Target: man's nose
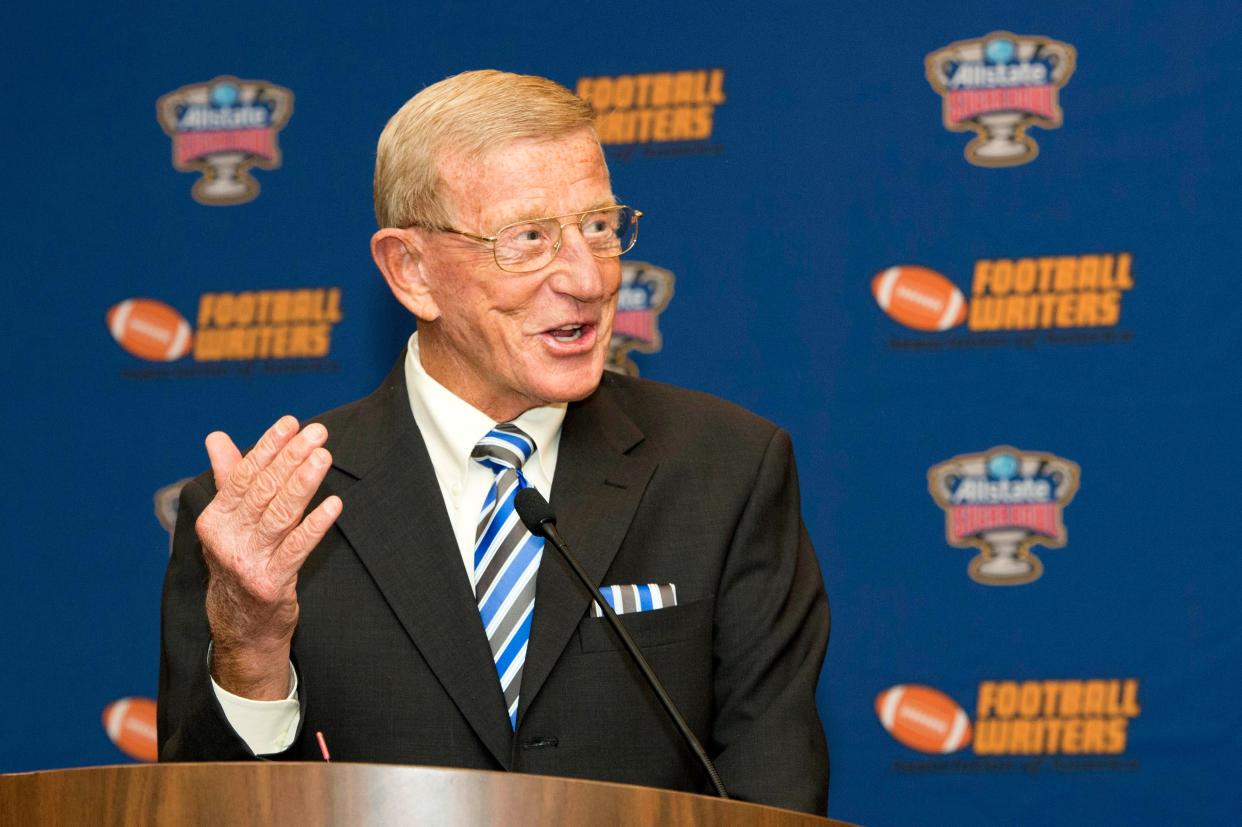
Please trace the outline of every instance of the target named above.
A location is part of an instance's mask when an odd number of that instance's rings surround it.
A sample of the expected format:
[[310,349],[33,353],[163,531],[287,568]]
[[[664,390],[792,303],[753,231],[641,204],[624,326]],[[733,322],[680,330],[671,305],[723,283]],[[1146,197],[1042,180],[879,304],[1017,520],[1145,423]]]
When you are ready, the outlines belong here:
[[553,263],[552,286],[559,292],[566,293],[581,301],[597,301],[608,295],[604,267],[611,260],[596,258],[588,245],[577,222],[572,222],[561,226],[561,246]]

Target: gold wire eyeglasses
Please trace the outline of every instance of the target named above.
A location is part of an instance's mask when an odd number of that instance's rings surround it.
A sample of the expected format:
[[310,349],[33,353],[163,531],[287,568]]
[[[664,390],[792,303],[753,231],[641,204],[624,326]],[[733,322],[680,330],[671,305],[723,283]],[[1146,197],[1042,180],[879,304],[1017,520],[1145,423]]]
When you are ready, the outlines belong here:
[[457,234],[491,246],[496,263],[502,270],[514,273],[528,273],[541,269],[553,260],[561,248],[564,226],[577,225],[593,256],[600,258],[615,258],[631,250],[637,241],[638,220],[644,213],[628,206],[618,205],[559,216],[525,220],[504,226],[493,236],[483,236],[447,227],[434,227],[438,231]]

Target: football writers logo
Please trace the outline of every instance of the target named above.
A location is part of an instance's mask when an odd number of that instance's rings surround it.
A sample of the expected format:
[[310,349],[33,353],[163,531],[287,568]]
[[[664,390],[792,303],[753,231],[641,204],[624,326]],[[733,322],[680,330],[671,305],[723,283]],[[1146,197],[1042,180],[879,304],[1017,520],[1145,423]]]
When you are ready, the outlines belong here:
[[632,351],[650,354],[661,350],[662,340],[658,325],[658,316],[665,308],[673,295],[674,277],[670,271],[642,261],[627,261],[622,263],[622,279],[606,365],[607,370],[638,376],[638,368],[627,355]]
[[142,297],[124,299],[109,309],[106,315],[106,324],[115,341],[124,349],[133,355],[146,361],[169,362],[179,359],[189,353],[193,344],[193,333],[189,323],[178,310],[159,300]]
[[1133,334],[1120,326],[1127,296],[1135,289],[1135,267],[1132,252],[1115,252],[999,258],[975,260],[971,281],[960,287],[952,278],[927,266],[906,263],[889,266],[872,277],[870,287],[877,306],[895,322],[921,336],[890,336],[889,346],[897,349],[918,350],[986,346],[1017,346],[1029,348],[1037,344],[1087,344],[1131,341]]
[[940,332],[961,324],[967,317],[967,302],[961,290],[945,276],[931,269],[916,265],[898,265],[887,268],[872,278],[872,293],[877,303],[890,317],[907,327],[924,332]]
[[723,151],[723,146],[711,143],[717,110],[727,102],[724,86],[725,71],[721,68],[579,77],[575,93],[597,111],[595,128],[601,144],[607,149],[610,159],[629,161],[637,151],[644,157],[671,157],[687,155],[715,155]]
[[1076,463],[1047,453],[1022,451],[1008,446],[1000,446],[983,453],[961,455],[933,467],[928,471],[929,492],[946,514],[946,539],[951,546],[962,548],[975,547],[981,552],[969,563],[969,577],[985,585],[1023,585],[1041,577],[1044,565],[1030,549],[1036,543],[1052,548],[1063,547],[1068,539],[1062,510],[1073,498],[1079,486],[1080,470]]
[[900,684],[883,691],[875,699],[876,714],[885,730],[902,744],[924,753],[943,754],[955,752],[970,744],[972,733],[970,719],[965,711],[951,697],[932,687],[916,684]]
[[1025,132],[1032,124],[1047,129],[1059,128],[1064,122],[1058,94],[1075,70],[1076,50],[1070,45],[1041,36],[1020,36],[1005,32],[994,32],[982,38],[959,41],[930,54],[925,58],[926,78],[943,100],[943,123],[949,131],[973,131],[977,133],[964,150],[969,163],[987,167],[1015,166],[1030,162],[1038,155],[1038,144]]
[[277,137],[293,112],[293,95],[290,90],[262,80],[242,80],[229,76],[220,76],[211,81],[184,86],[159,98],[156,105],[158,122],[172,140],[172,159],[174,168],[180,171],[200,171],[203,175],[193,185],[191,194],[198,203],[220,206],[245,203],[258,196],[259,184],[248,171],[252,166],[270,170],[280,167],[281,155]]
[[[970,748],[976,757],[1031,757],[1035,762],[1022,765],[1007,761],[961,759],[935,763],[898,760],[898,770],[926,772],[931,768],[991,772],[1038,768],[1047,756],[1054,770],[1129,770],[1137,768],[1137,760],[1122,757],[1128,750],[1130,725],[1141,715],[1140,679],[1132,677],[983,680],[978,684],[974,718],[954,698],[934,687],[914,683],[894,685],[877,694],[874,706],[880,724],[896,741],[911,749],[928,755],[943,756]],[[1108,757],[1091,761],[1084,756]]]
[[156,299],[134,296],[117,303],[106,313],[107,328],[118,345],[133,356],[149,362],[174,362],[188,355],[196,362],[314,359],[326,357],[330,352],[332,330],[342,319],[340,287],[201,293],[196,328],[176,308]]
[[108,704],[103,711],[101,716],[103,727],[109,738],[123,753],[141,762],[153,763],[158,760],[156,701],[143,697],[125,697]]

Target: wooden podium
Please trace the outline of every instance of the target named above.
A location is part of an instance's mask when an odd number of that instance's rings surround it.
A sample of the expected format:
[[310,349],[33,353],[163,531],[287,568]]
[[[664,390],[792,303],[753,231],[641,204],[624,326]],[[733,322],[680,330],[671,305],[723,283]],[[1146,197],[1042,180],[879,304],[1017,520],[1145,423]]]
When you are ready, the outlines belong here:
[[423,767],[336,763],[259,762],[255,763],[197,763],[114,766],[0,775],[0,825],[186,825],[296,825],[300,827],[323,825],[612,825],[719,824],[779,827],[841,825],[845,823],[770,807],[642,787],[523,774]]

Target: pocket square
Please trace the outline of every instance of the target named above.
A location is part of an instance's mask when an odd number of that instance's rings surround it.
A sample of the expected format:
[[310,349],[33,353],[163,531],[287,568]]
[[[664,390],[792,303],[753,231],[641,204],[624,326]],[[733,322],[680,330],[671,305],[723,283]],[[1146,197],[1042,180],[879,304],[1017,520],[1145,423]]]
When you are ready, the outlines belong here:
[[[619,615],[677,606],[676,585],[671,584],[635,584],[600,586],[600,595],[614,610]],[[592,615],[597,618],[604,616],[598,603],[592,602]]]

